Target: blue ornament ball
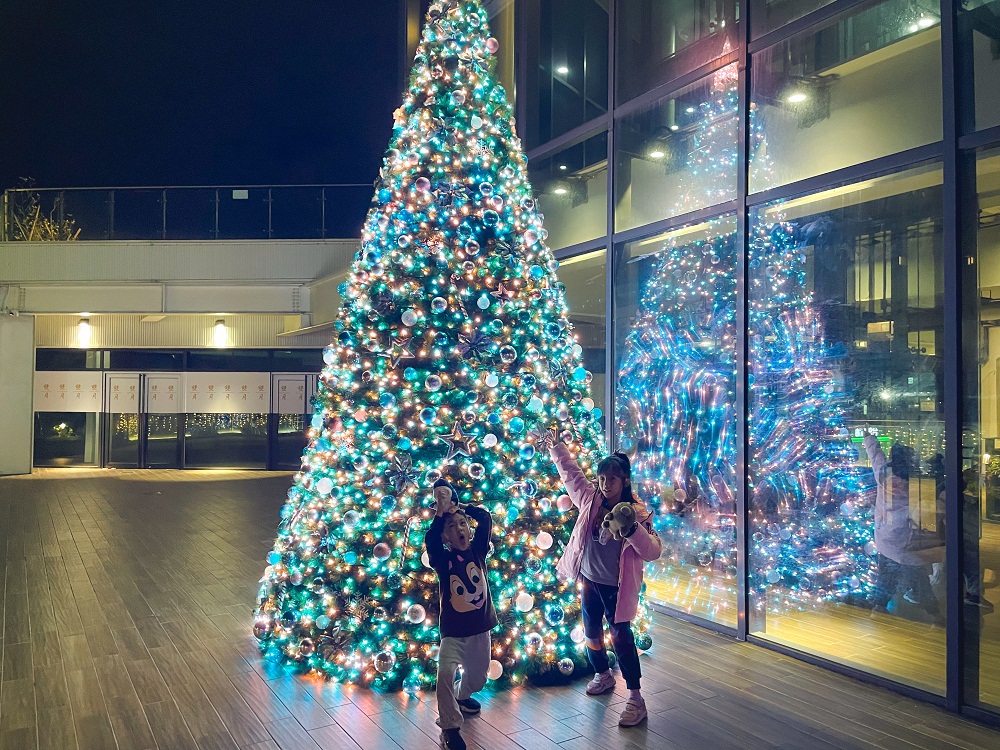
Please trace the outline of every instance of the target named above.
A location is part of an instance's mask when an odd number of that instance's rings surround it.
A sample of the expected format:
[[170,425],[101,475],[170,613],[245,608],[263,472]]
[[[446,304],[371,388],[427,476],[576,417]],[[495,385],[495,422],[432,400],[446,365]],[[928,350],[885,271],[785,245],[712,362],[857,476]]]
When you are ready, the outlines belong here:
[[645,651],[651,648],[653,641],[652,636],[647,632],[643,632],[636,635],[635,639],[636,647],[640,650]]

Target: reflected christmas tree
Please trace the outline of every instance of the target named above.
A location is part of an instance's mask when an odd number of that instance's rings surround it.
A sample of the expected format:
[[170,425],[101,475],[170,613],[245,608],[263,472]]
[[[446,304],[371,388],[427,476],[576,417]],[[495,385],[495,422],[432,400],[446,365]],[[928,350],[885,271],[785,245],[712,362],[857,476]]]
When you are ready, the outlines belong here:
[[[635,453],[634,470],[646,496],[660,498],[658,527],[666,549],[654,572],[683,597],[708,595],[697,605],[714,616],[736,601],[736,494],[741,477],[736,473],[736,220],[729,215],[666,242],[644,279],[637,315],[624,346],[619,375],[616,421],[623,448]],[[778,219],[762,225],[751,241],[749,328],[752,350],[750,384],[751,587],[757,603],[782,610],[867,593],[872,589],[873,557],[870,496],[855,465],[857,453],[844,427],[848,395],[838,374],[840,353],[824,341],[822,326],[805,283],[809,231]],[[735,162],[737,96],[735,65],[714,75],[710,100],[698,109],[701,119],[692,136],[688,171],[679,182],[677,214],[705,204],[705,191],[717,196],[731,183]],[[760,128],[752,128],[752,147],[764,148]]]
[[461,501],[481,504],[493,514],[494,530],[488,576],[501,625],[494,633],[491,678],[512,682],[566,678],[586,665],[575,585],[556,579],[555,566],[572,529],[573,511],[549,457],[536,451],[528,432],[559,423],[563,439],[580,448],[585,469],[600,444],[600,413],[589,395],[590,376],[568,320],[564,294],[526,175],[526,165],[506,97],[491,71],[498,43],[488,35],[486,14],[479,0],[440,0],[431,4],[405,99],[395,114],[395,127],[363,233],[362,248],[341,291],[345,301],[336,323],[337,339],[327,350],[301,471],[296,475],[262,583],[254,630],[266,655],[349,682],[411,690],[434,684],[439,582],[422,555],[424,536],[433,514],[431,486],[442,475],[458,487]]

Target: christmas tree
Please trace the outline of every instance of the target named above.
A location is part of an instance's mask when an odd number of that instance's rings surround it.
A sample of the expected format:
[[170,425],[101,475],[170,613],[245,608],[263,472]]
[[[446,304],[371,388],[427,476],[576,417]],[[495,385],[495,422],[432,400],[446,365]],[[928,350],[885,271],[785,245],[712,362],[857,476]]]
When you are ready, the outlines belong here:
[[578,450],[585,470],[600,444],[600,414],[589,394],[590,379],[568,320],[564,294],[526,175],[526,164],[505,94],[491,73],[497,42],[488,35],[487,16],[479,0],[440,0],[432,3],[362,237],[362,246],[341,293],[345,301],[336,322],[337,339],[328,347],[301,469],[294,479],[262,583],[254,630],[266,655],[336,678],[380,688],[415,690],[435,682],[438,602],[436,575],[422,556],[423,540],[433,514],[431,485],[442,476],[457,486],[461,501],[483,505],[495,519],[488,578],[501,625],[493,633],[492,679],[516,683],[530,676],[543,681],[569,675],[586,665],[575,585],[556,579],[555,564],[572,529],[573,511],[548,455],[536,450],[529,432],[559,423],[561,438]]
[[[871,592],[874,561],[871,522],[871,497],[863,483],[845,425],[847,394],[837,374],[837,352],[824,341],[822,326],[805,283],[807,232],[786,221],[762,224],[751,241],[749,334],[752,345],[750,384],[750,440],[751,588],[756,606],[784,609]],[[736,313],[737,309],[735,221],[726,217],[713,221],[691,241],[667,240],[661,252],[651,258],[635,319],[625,343],[619,373],[616,420],[623,449],[636,452],[633,469],[643,493],[661,500],[657,524],[666,552],[654,566],[659,578],[685,591],[693,581],[710,590],[701,606],[713,615],[735,602],[736,550],[736,494],[741,477],[736,473]],[[688,153],[689,172],[678,181],[676,215],[724,196],[735,164],[737,96],[735,65],[714,74],[709,101],[686,109],[694,121]],[[754,126],[752,147],[763,150],[764,142],[759,126]]]

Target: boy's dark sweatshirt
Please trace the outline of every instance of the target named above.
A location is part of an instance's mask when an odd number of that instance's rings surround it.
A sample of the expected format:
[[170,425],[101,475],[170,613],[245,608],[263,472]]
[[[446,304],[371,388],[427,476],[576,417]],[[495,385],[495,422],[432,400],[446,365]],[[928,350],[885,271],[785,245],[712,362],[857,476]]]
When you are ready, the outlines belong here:
[[463,552],[447,548],[442,541],[442,534],[448,514],[434,519],[426,534],[425,541],[429,561],[439,577],[440,601],[440,614],[439,625],[441,637],[467,637],[492,630],[498,624],[487,579],[486,557],[492,530],[491,514],[480,506],[468,505],[461,508],[469,518],[476,523],[474,535],[469,548]]

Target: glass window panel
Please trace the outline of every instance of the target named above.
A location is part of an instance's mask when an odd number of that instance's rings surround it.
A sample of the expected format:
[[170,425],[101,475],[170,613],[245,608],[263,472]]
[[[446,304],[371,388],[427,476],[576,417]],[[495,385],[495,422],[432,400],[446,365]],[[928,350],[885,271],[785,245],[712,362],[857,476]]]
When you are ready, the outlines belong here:
[[532,0],[524,6],[527,19],[529,58],[538,62],[529,69],[526,83],[527,109],[527,122],[522,124],[526,146],[530,149],[545,143],[608,111],[608,51],[609,21],[605,2],[598,0]]
[[[322,188],[312,187],[275,187],[270,189],[271,208],[271,238],[314,239],[323,237],[324,192]],[[333,198],[333,194],[326,199]]]
[[185,455],[184,464],[186,468],[266,468],[267,444],[267,414],[227,414],[196,413],[188,414],[186,420],[184,450]]
[[660,85],[692,71],[733,50],[738,43],[738,10],[736,0],[632,0],[618,4],[616,32],[617,66],[616,93],[619,104]]
[[983,129],[1000,125],[1000,0],[969,0],[959,6],[958,38],[972,67],[973,75],[971,82],[975,101],[973,129]]
[[558,275],[560,282],[564,284],[570,320],[574,327],[579,342],[583,349],[583,364],[594,376],[590,384],[591,396],[599,413],[598,419],[603,428],[605,422],[606,358],[607,336],[606,292],[607,264],[606,250],[602,249],[597,251],[562,260],[559,265]]
[[530,176],[539,207],[545,217],[544,224],[548,233],[547,244],[554,250],[607,236],[607,156],[608,140],[605,132],[567,148],[551,156],[531,161]]
[[754,39],[778,28],[834,1],[835,0],[751,0],[751,34]]
[[996,576],[1000,568],[1000,416],[998,394],[1000,390],[1000,227],[1000,149],[980,154],[977,165],[978,229],[975,245],[966,256],[964,287],[980,290],[978,295],[965,295],[964,324],[966,329],[965,370],[967,376],[965,437],[962,456],[964,584],[966,658],[965,663],[966,700],[996,708],[1000,707],[1000,671],[996,667],[1000,644],[1000,616],[993,613],[997,599]]
[[272,368],[272,364],[269,350],[191,350],[188,355],[188,371],[225,371],[248,372],[269,372]]
[[940,30],[937,16],[920,15],[919,5],[909,0],[893,0],[842,16],[772,46],[753,56],[750,192],[756,192],[937,141],[942,138],[942,86]]
[[945,689],[945,617],[943,513],[943,267],[941,169],[934,165],[755,209],[750,216],[749,299],[749,439],[750,628],[768,639],[942,695]]
[[273,352],[273,372],[302,372],[311,373],[318,372],[323,369],[322,350],[312,349],[302,350],[277,350]]
[[94,369],[101,369],[102,356],[105,352],[98,350],[64,349],[46,349],[38,348],[36,352],[36,371],[56,371]]
[[90,412],[35,412],[35,419],[33,465],[37,467],[64,467],[99,464],[100,459],[98,420],[98,414]]
[[275,459],[275,468],[293,470],[300,468],[302,455],[307,443],[305,431],[309,417],[305,415],[281,414],[277,416],[277,455]]
[[184,351],[158,351],[137,349],[139,350],[111,350],[110,355],[110,368],[116,370],[142,371],[146,370],[179,371],[184,368]]
[[269,191],[265,188],[236,189],[228,188],[219,188],[217,192],[218,239],[268,239],[269,213]]
[[741,479],[736,472],[736,218],[733,214],[626,245],[616,282],[616,349],[615,426],[618,446],[630,454],[639,497],[657,509],[655,524],[665,544],[661,559],[648,565],[647,592],[652,601],[731,626],[736,626],[736,492]]
[[728,201],[736,197],[737,183],[738,117],[737,64],[732,64],[648,108],[627,116],[618,123],[616,134],[615,230],[621,231]]

